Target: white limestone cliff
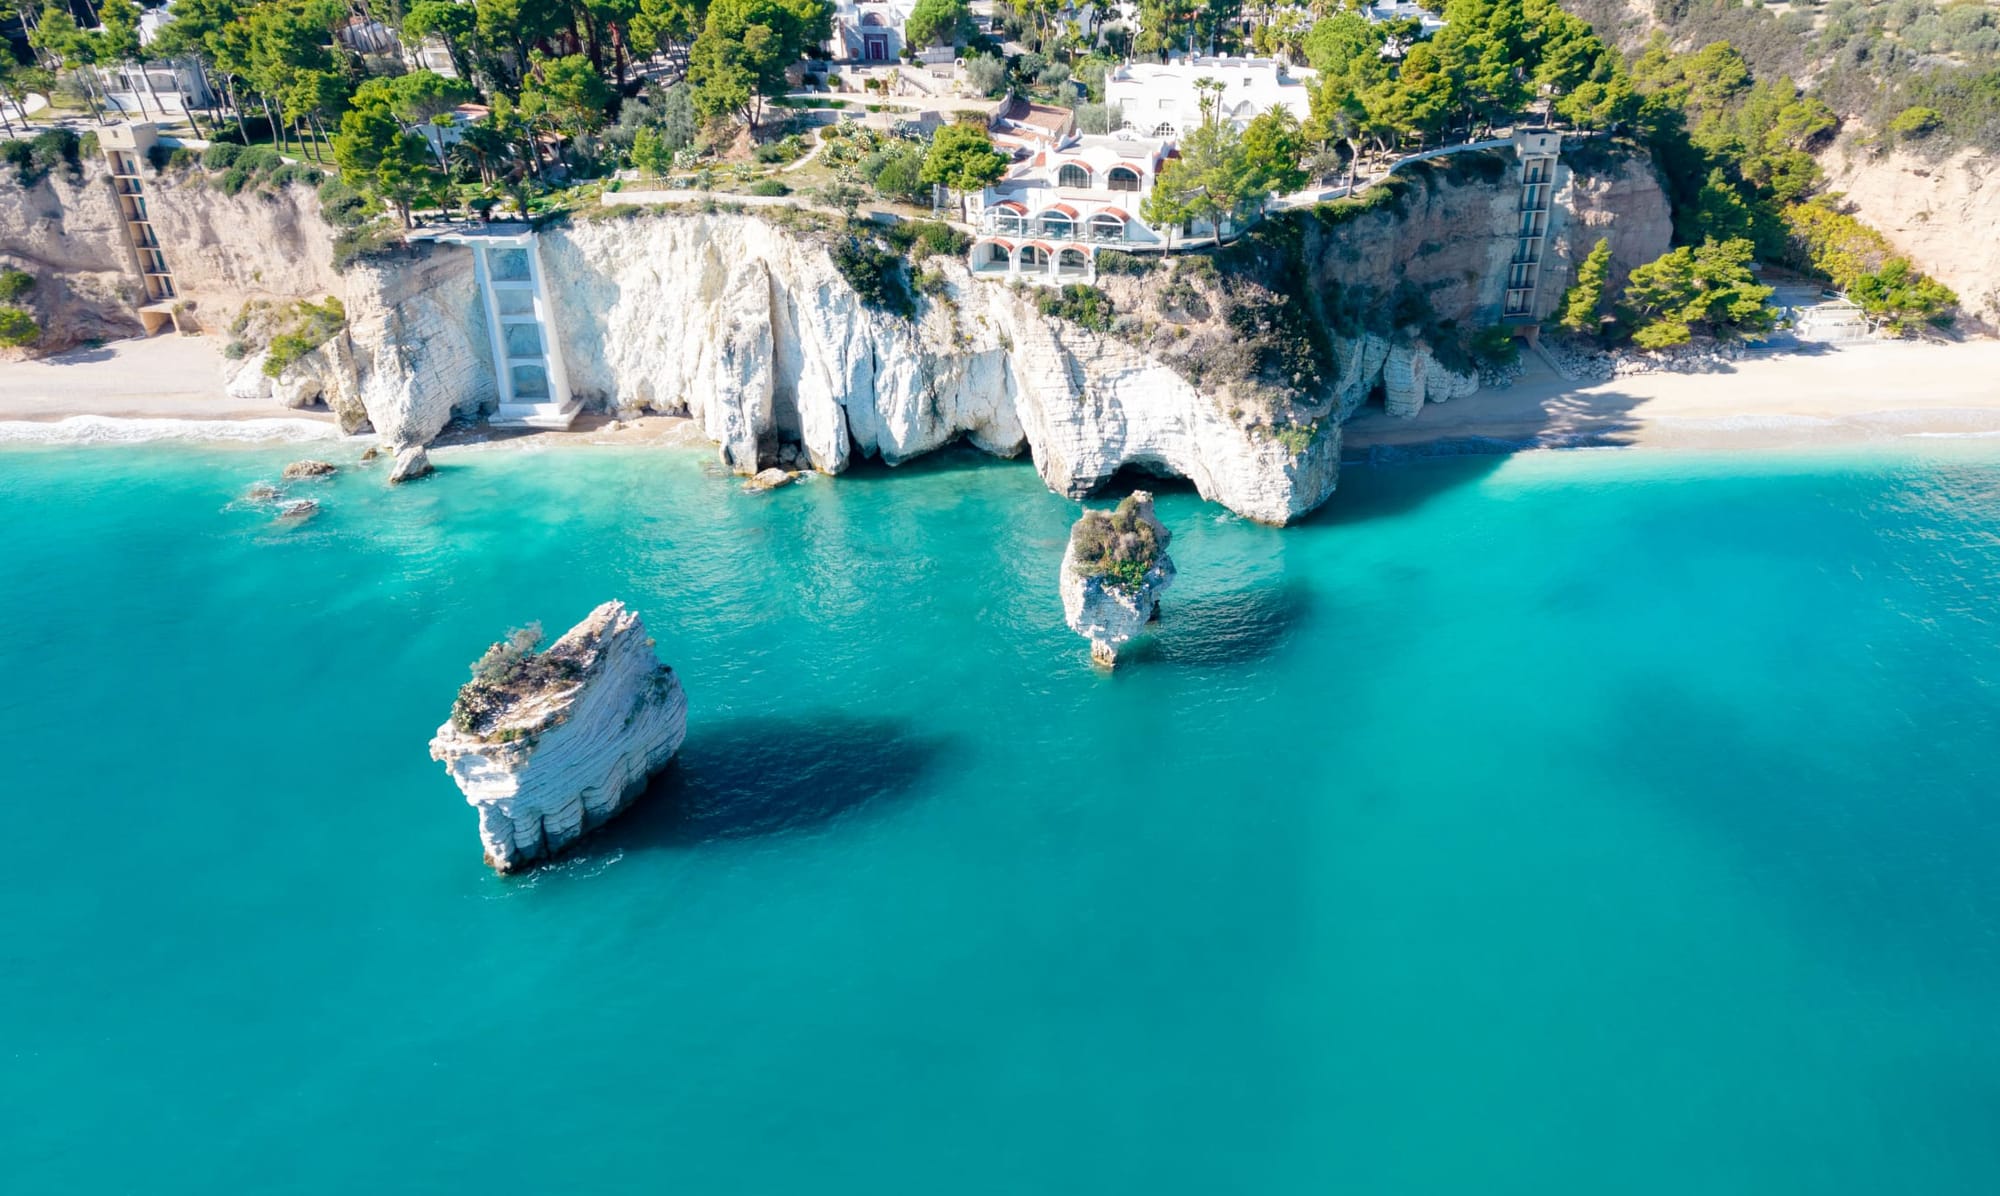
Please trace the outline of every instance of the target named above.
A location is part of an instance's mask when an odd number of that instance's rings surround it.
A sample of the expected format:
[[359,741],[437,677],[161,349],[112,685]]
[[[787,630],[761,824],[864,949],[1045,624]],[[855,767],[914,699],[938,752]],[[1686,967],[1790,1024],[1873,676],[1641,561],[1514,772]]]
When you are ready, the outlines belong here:
[[1130,514],[1151,529],[1157,552],[1136,589],[1103,575],[1086,575],[1079,563],[1080,544],[1089,534],[1090,525],[1098,524],[1100,531],[1107,519],[1107,512],[1086,512],[1073,527],[1059,570],[1059,589],[1068,626],[1090,640],[1092,662],[1105,667],[1115,666],[1119,650],[1157,617],[1159,595],[1172,584],[1177,572],[1165,549],[1172,536],[1154,513],[1151,493],[1136,490],[1118,509],[1117,516]]
[[603,604],[540,655],[553,674],[525,693],[509,694],[499,708],[479,718],[453,718],[440,727],[429,748],[433,759],[441,760],[479,816],[479,832],[488,864],[505,874],[559,852],[627,807],[683,744],[686,727],[686,697],[671,668],[659,663],[640,617],[616,600]]
[[1459,374],[1438,363],[1428,347],[1419,343],[1393,346],[1388,352],[1382,371],[1385,410],[1389,415],[1401,418],[1415,418],[1426,403],[1437,403],[1468,396],[1479,387],[1478,375]]

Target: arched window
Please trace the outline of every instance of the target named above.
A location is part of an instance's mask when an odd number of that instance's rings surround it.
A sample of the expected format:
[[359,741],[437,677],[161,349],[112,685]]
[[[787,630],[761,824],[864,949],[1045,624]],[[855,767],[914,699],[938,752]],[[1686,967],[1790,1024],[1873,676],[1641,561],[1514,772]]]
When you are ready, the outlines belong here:
[[1171,138],[1177,135],[1175,127],[1171,122],[1161,122],[1155,126],[1152,132],[1152,136],[1162,138]]
[[1039,266],[1045,264],[1047,259],[1046,253],[1038,245],[1023,245],[1018,252],[1018,262],[1021,267]]
[[1010,263],[1010,256],[1007,246],[1001,243],[995,242],[988,245],[988,261],[994,264],[1005,265]]
[[1106,212],[1101,212],[1090,217],[1090,229],[1093,235],[1102,239],[1123,240],[1125,232],[1125,221],[1119,216]]
[[1108,188],[1113,191],[1136,192],[1140,190],[1141,178],[1137,172],[1127,167],[1119,166],[1111,169],[1108,176]]
[[1065,248],[1059,252],[1057,267],[1058,272],[1063,274],[1088,272],[1088,259],[1084,251],[1072,248]]
[[863,15],[861,19],[861,25],[871,27],[881,27],[885,25],[885,20],[881,14],[871,12]]
[[1071,217],[1061,212],[1052,210],[1041,215],[1039,221],[1041,235],[1063,238],[1072,237],[1074,230],[1074,222]]
[[1082,166],[1074,164],[1065,164],[1059,169],[1058,182],[1060,187],[1068,189],[1090,189],[1092,179],[1090,171]]

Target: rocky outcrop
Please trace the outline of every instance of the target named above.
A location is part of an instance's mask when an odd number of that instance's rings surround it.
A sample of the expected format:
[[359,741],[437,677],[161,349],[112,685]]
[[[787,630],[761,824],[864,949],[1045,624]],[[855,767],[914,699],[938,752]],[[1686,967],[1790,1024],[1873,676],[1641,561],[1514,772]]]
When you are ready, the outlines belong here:
[[1952,288],[1960,297],[1961,326],[1992,333],[2000,324],[2000,169],[1993,156],[1969,149],[1936,160],[1908,150],[1876,153],[1846,138],[1823,158],[1831,191],[1839,192],[1858,218],[1883,233],[1898,252],[1908,256],[1918,268]]
[[[213,333],[224,327],[245,302],[255,299],[287,301],[340,292],[343,284],[332,268],[332,231],[322,219],[315,190],[299,185],[227,195],[211,185],[204,171],[160,172],[141,168],[149,219],[183,298],[182,321]],[[79,172],[58,169],[29,187],[21,187],[12,170],[0,171],[0,263],[29,271],[39,279],[33,298],[44,333],[38,349],[52,353],[92,339],[112,339],[140,333],[136,311],[143,294],[107,170],[101,161],[86,157]]]
[[[573,392],[584,401],[625,415],[655,410],[698,420],[728,466],[746,474],[777,463],[792,445],[814,469],[837,474],[861,456],[899,463],[962,438],[996,455],[1028,453],[1051,488],[1080,498],[1126,467],[1189,478],[1201,493],[1252,518],[1281,524],[1325,501],[1335,482],[1340,439],[1333,429],[1296,455],[1227,412],[1226,403],[1129,344],[1038,313],[1029,294],[972,279],[957,260],[934,260],[945,285],[913,321],[865,306],[840,274],[822,243],[746,215],[681,214],[583,225],[544,234],[541,249]],[[441,406],[416,386],[386,414],[383,387],[363,385],[378,429],[388,420],[416,431],[443,424]],[[355,342],[374,341],[356,322]]]
[[1110,512],[1086,511],[1073,527],[1060,567],[1059,587],[1067,625],[1090,641],[1092,662],[1105,667],[1115,666],[1119,650],[1158,616],[1158,597],[1175,579],[1175,567],[1165,550],[1172,536],[1154,514],[1152,494],[1137,490]]
[[418,445],[405,447],[396,453],[387,480],[392,485],[403,483],[431,475],[435,471],[425,447]]
[[1385,409],[1389,415],[1401,418],[1415,418],[1427,402],[1438,403],[1468,396],[1477,390],[1481,380],[1476,376],[1453,371],[1436,362],[1430,349],[1420,343],[1392,346],[1382,369]]
[[430,746],[477,813],[486,862],[502,873],[514,871],[559,852],[627,807],[674,755],[686,736],[686,697],[672,670],[658,661],[640,617],[615,600],[602,605],[542,653],[534,639],[499,645],[482,660],[474,681],[462,690],[452,719],[440,727]]
[[282,480],[288,481],[326,477],[338,473],[338,467],[332,463],[315,459],[303,459],[286,465],[281,474]]

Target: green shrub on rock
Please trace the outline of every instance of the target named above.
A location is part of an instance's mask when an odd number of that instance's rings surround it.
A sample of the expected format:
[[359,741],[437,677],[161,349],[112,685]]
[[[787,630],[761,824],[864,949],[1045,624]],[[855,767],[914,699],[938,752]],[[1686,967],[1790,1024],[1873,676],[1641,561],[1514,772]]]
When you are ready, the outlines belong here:
[[1083,577],[1103,579],[1105,583],[1131,591],[1139,590],[1172,536],[1152,520],[1143,517],[1137,497],[1129,494],[1112,511],[1087,510],[1072,531],[1071,547],[1075,570]]

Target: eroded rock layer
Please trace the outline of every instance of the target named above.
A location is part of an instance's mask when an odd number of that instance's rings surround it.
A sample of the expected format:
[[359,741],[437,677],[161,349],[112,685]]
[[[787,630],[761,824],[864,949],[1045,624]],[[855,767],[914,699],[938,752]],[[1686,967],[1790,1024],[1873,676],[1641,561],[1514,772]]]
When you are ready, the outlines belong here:
[[681,747],[686,731],[686,697],[672,669],[659,662],[639,616],[615,600],[601,605],[548,649],[547,655],[574,664],[567,677],[509,705],[501,716],[472,730],[447,720],[430,743],[431,756],[442,762],[478,814],[479,833],[488,864],[507,873],[557,853],[626,808]]

